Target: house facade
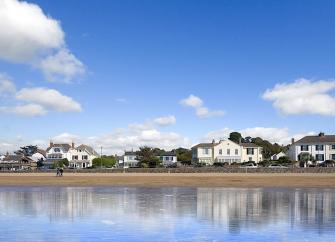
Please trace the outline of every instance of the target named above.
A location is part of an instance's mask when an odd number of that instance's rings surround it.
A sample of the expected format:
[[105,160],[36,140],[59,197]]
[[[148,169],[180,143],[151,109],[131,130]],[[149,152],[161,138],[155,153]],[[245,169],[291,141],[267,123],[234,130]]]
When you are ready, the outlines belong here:
[[163,154],[159,156],[160,161],[161,161],[163,166],[169,166],[173,165],[177,163],[177,156],[175,152],[167,152],[163,153]]
[[137,159],[137,155],[136,152],[132,151],[125,151],[125,153],[123,157],[123,167],[126,168],[133,167],[137,167],[139,162]]
[[15,154],[13,155],[6,155],[0,162],[0,171],[9,171],[28,170],[35,170],[37,167],[37,162],[33,160],[29,157],[25,156],[21,154]]
[[310,154],[317,163],[322,163],[327,160],[335,160],[335,135],[325,135],[323,132],[318,135],[314,136],[306,136],[299,140],[295,142],[293,139],[288,153],[291,160],[298,161],[302,161],[302,156],[305,154]]
[[215,163],[226,163],[230,164],[235,163],[240,163],[244,162],[253,161],[257,163],[262,161],[262,148],[252,143],[244,143],[238,144],[230,140],[220,140],[217,144],[214,139],[211,143],[201,143],[193,147],[192,148],[192,161],[198,163],[203,163],[207,165],[211,165]]
[[66,158],[69,162],[69,167],[72,168],[78,169],[91,167],[93,159],[99,156],[97,152],[91,147],[86,145],[81,145],[76,148],[74,143],[70,144],[55,144],[51,141],[50,144],[46,151],[46,160],[44,163],[45,166],[51,168],[55,162]]

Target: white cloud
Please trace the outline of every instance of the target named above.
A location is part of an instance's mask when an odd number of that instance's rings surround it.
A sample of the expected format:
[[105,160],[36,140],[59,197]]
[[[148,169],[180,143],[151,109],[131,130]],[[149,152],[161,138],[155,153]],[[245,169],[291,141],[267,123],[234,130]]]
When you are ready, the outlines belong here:
[[0,58],[12,62],[28,64],[34,67],[41,69],[48,79],[54,81],[58,80],[70,82],[76,75],[84,73],[84,68],[82,63],[72,54],[67,50],[64,38],[64,33],[59,22],[51,17],[46,15],[38,5],[24,1],[12,0],[0,0]]
[[0,73],[0,95],[10,93],[8,94],[15,93],[16,89],[16,88],[13,82],[9,80],[9,78],[5,75]]
[[55,20],[45,15],[42,10],[38,5],[16,0],[2,0],[0,3],[0,57],[3,59],[16,62],[22,62],[29,61],[34,58],[40,53],[49,49],[61,47],[64,43],[64,34],[58,21]]
[[160,126],[165,126],[172,125],[176,123],[176,119],[175,116],[171,115],[168,116],[160,117],[159,117],[153,120],[154,123]]
[[46,114],[47,112],[47,110],[43,107],[41,105],[35,104],[28,104],[26,105],[20,105],[12,107],[0,107],[0,112],[10,113],[17,114],[23,116],[33,117],[34,116],[41,116]]
[[181,105],[194,108],[195,111],[197,116],[201,118],[207,118],[223,116],[225,114],[224,111],[220,110],[211,110],[204,106],[203,100],[200,98],[192,94],[187,98],[183,99],[180,102]]
[[65,132],[65,133],[60,134],[56,136],[51,139],[54,143],[70,143],[75,142],[80,140],[79,136],[77,135]]
[[335,81],[327,81],[321,80],[313,82],[309,80],[305,79],[299,79],[291,83],[276,84],[274,88],[266,90],[262,97],[266,100],[273,102],[273,106],[282,113],[286,115],[293,114],[317,114],[327,116],[335,116],[335,97],[328,92],[335,90]]
[[[292,138],[296,139],[297,140],[307,135],[314,135],[315,133],[314,132],[298,133],[291,133],[288,128],[283,128],[263,127],[255,127],[251,128],[248,128],[236,131],[240,132],[243,137],[247,137],[249,136],[254,138],[256,137],[260,137],[263,139],[270,141],[272,143],[284,144],[285,145],[290,143]],[[235,131],[229,128],[222,128],[224,129],[209,132],[201,139],[204,141],[210,141],[213,139],[218,140],[224,138],[222,139],[226,139],[228,138],[230,133]]]
[[19,100],[33,103],[38,104],[44,107],[60,112],[79,112],[82,110],[81,105],[70,97],[64,95],[54,89],[50,89],[38,87],[34,88],[23,88],[16,94],[16,98]]
[[43,72],[47,80],[54,82],[57,81],[70,82],[75,77],[81,75],[85,73],[85,69],[83,64],[72,54],[66,49],[62,49],[55,54],[56,55],[51,55],[42,60],[39,67]]

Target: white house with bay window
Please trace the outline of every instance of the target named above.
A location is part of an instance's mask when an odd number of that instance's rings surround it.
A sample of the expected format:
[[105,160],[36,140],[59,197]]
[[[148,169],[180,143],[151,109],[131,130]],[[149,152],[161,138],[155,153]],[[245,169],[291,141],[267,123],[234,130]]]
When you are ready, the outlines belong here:
[[293,140],[288,152],[290,159],[297,161],[301,161],[301,157],[305,154],[309,154],[315,159],[317,163],[322,163],[327,160],[335,160],[335,135],[325,135],[323,132],[318,135],[314,136],[306,136],[299,140],[295,142]]
[[262,148],[252,143],[243,143],[239,144],[234,142],[230,140],[220,140],[219,142],[215,142],[213,139],[212,143],[201,143],[192,147],[192,158],[193,162],[202,163],[209,165],[211,165],[214,163],[229,163],[227,164],[236,163],[240,163],[252,161],[256,163],[262,161]]
[[161,161],[163,166],[169,166],[173,165],[177,163],[177,157],[176,153],[171,151],[172,152],[166,152],[159,156],[160,161]]
[[72,141],[72,144],[55,144],[51,141],[50,144],[46,151],[46,160],[43,162],[45,166],[50,168],[54,166],[55,161],[58,161],[66,158],[69,162],[69,168],[73,168],[78,169],[91,167],[93,159],[99,156],[97,152],[91,147],[83,144],[75,148],[75,145]]

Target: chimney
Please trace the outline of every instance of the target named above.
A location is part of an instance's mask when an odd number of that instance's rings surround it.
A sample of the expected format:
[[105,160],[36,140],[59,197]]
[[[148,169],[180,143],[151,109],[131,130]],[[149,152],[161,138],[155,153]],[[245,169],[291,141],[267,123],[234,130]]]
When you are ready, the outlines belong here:
[[295,140],[293,137],[291,140],[291,144],[292,144],[296,141]]
[[75,147],[75,145],[73,141],[72,142],[71,146],[72,148],[73,150]]
[[53,147],[53,142],[54,141],[50,140],[50,147]]
[[238,144],[241,144],[241,137],[239,137]]
[[215,144],[215,139],[213,139],[212,142],[212,144]]
[[324,137],[325,135],[325,133],[324,132],[320,132],[318,136],[320,137]]

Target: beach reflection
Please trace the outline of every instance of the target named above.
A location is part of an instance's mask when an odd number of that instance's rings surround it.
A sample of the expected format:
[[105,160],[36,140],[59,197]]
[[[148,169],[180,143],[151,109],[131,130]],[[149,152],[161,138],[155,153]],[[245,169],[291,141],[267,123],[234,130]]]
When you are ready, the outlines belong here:
[[[8,241],[12,233],[18,230],[29,233],[29,229],[37,234],[43,233],[46,239],[61,228],[65,236],[72,237],[76,231],[77,240],[81,241],[85,238],[100,238],[101,234],[105,236],[113,235],[113,239],[134,240],[138,239],[138,233],[146,240],[174,240],[183,237],[187,240],[197,238],[205,233],[211,239],[221,239],[225,236],[243,234],[248,237],[251,231],[257,231],[259,236],[266,231],[275,233],[305,231],[312,232],[316,236],[324,235],[334,236],[335,222],[335,190],[325,189],[238,189],[216,188],[112,188],[96,187],[94,188],[0,188],[0,209],[1,213],[0,226],[8,230],[8,234],[1,234],[0,238]],[[37,228],[48,223],[49,232]],[[36,225],[36,228],[27,227],[27,221]],[[38,241],[35,237],[30,240]]]

